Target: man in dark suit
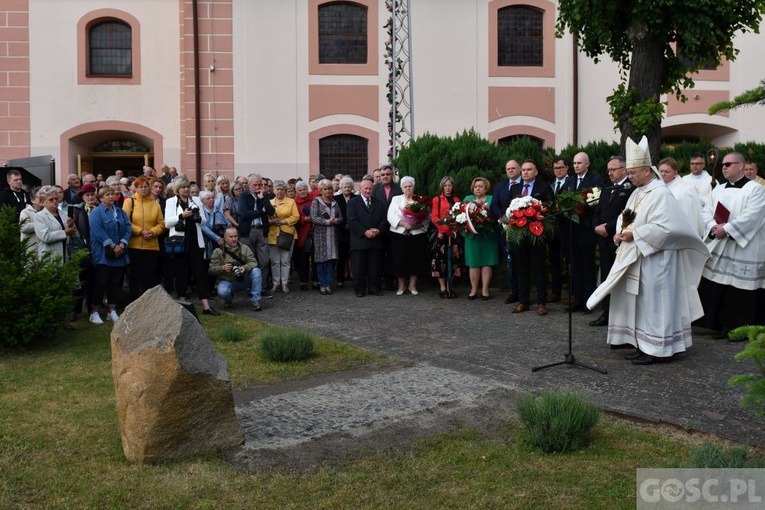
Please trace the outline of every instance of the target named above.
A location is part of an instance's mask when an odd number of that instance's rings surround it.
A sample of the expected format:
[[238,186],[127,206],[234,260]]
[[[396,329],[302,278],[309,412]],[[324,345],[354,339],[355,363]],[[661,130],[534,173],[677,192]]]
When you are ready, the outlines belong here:
[[386,207],[390,205],[392,198],[403,193],[399,185],[393,181],[393,169],[392,165],[386,164],[380,168],[380,183],[374,184],[373,191],[373,196],[378,200],[383,203]]
[[[612,240],[620,227],[617,223],[618,218],[621,214],[634,188],[622,188],[603,192],[593,216],[594,231],[597,237],[600,253],[600,273],[601,281],[605,281],[615,260],[616,246]],[[607,165],[609,178],[613,186],[624,186],[626,182],[631,186],[627,177],[625,159],[620,156],[612,156]],[[610,295],[602,300],[603,310],[601,316],[590,322],[590,326],[608,326]]]
[[[587,206],[587,211],[579,217],[579,223],[569,222],[574,225],[562,225],[563,229],[571,228],[571,237],[563,235],[565,254],[571,253],[573,298],[566,311],[581,311],[584,315],[592,312],[584,306],[586,301],[595,289],[595,250],[597,239],[593,229],[591,214],[591,208]],[[603,186],[603,179],[589,168],[590,164],[588,154],[581,152],[574,156],[573,164],[575,174],[568,177],[565,188],[566,191],[576,191],[583,192],[590,188]]]
[[[521,165],[515,160],[510,160],[506,162],[505,167],[507,178],[500,181],[494,188],[490,210],[491,216],[495,219],[501,218],[504,214],[511,201],[511,195],[510,190],[512,186],[521,182]],[[508,284],[510,291],[509,297],[505,299],[505,304],[509,304],[518,301],[518,272],[517,265],[515,261],[514,248],[508,244],[504,238],[500,238],[500,243],[507,262]]]
[[[387,211],[393,198],[398,195],[402,195],[403,193],[399,185],[393,181],[394,172],[391,164],[385,164],[380,169],[380,183],[374,185],[372,195],[379,202],[384,205],[386,218],[387,218]],[[391,280],[392,274],[392,270],[388,253],[390,239],[389,232],[389,226],[386,219],[386,222],[382,234],[382,240],[383,246],[381,267],[382,269],[382,277],[387,280],[387,285],[390,291],[396,287],[395,281]]]
[[268,249],[268,236],[269,224],[268,217],[275,214],[275,209],[265,195],[262,176],[258,174],[251,174],[248,179],[249,185],[249,191],[241,194],[238,200],[237,208],[240,216],[238,230],[240,241],[251,249],[256,256],[262,274],[263,288],[262,297],[270,297],[270,292],[267,287],[267,275],[270,267]]
[[383,243],[382,234],[387,224],[387,206],[373,195],[373,178],[364,177],[359,186],[360,196],[353,197],[347,204],[347,217],[350,233],[350,258],[351,268],[354,278],[354,289],[357,297],[363,297],[368,293],[378,295],[382,295],[379,276]]
[[[546,307],[547,297],[546,246],[544,242],[531,243],[530,241],[524,241],[523,243],[515,247],[515,255],[517,259],[519,291],[519,304],[513,309],[511,313],[519,313],[527,311],[530,305],[530,296],[531,274],[533,269],[536,286],[537,312],[540,316],[547,315],[548,311]],[[530,196],[543,202],[550,202],[553,198],[553,192],[551,186],[546,182],[537,178],[538,170],[533,160],[525,160],[521,168],[522,182],[512,186],[509,194],[513,197]]]

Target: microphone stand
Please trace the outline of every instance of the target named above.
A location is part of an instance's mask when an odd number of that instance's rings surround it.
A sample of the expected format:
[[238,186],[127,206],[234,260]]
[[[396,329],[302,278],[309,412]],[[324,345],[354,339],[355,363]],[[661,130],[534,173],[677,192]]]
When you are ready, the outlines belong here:
[[[573,287],[573,221],[569,219],[569,228],[568,267],[568,282],[569,286],[568,293],[569,298],[568,315],[568,351],[564,356],[564,360],[547,364],[542,366],[532,367],[533,372],[561,365],[574,365],[589,369],[604,374],[608,374],[607,370],[581,363],[577,361],[573,353],[572,336],[573,297],[572,293]],[[563,217],[565,213],[575,210],[577,206],[573,206],[556,212],[553,216]]]

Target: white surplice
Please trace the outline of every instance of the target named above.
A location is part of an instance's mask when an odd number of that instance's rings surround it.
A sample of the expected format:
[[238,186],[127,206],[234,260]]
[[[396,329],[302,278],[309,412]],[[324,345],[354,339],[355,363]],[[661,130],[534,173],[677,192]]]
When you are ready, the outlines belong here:
[[711,185],[712,179],[711,175],[706,170],[697,175],[689,174],[682,177],[682,179],[692,186],[699,198],[700,205],[702,208],[710,201],[712,189]]
[[[632,210],[636,212],[635,222],[627,229],[633,232],[634,241],[621,243],[617,251],[616,260],[607,279],[596,290],[586,304],[592,310],[606,295],[611,294],[608,336],[607,342],[612,345],[631,344],[647,354],[658,357],[667,357],[684,350],[692,345],[691,322],[704,314],[697,290],[704,264],[709,256],[708,250],[670,190],[661,180],[655,179],[644,186],[637,188],[628,201],[625,210]],[[622,221],[621,216],[616,226],[621,229]]]
[[682,209],[686,214],[697,232],[700,238],[704,238],[704,226],[702,220],[702,203],[692,185],[679,176],[675,176],[675,178],[667,184],[674,197],[678,200]]
[[704,277],[714,282],[746,290],[765,288],[765,190],[754,181],[749,181],[742,188],[726,187],[723,183],[714,188],[710,204],[702,211],[702,217],[705,227],[705,233],[709,233],[715,224],[714,216],[718,203],[722,203],[730,212],[730,220],[724,228],[728,236],[721,239],[706,240],[712,257],[707,261],[703,273]]

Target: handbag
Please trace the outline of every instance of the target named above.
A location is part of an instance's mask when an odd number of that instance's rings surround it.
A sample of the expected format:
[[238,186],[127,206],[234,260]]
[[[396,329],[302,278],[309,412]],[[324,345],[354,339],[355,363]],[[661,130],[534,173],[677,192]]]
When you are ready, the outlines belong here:
[[426,232],[426,236],[428,244],[431,254],[435,254],[439,249],[438,240],[438,230],[436,226],[431,222]]
[[292,246],[294,238],[293,234],[283,231],[280,227],[277,237],[277,241],[276,243],[279,249],[285,250],[289,250]]
[[185,253],[187,247],[186,240],[186,236],[171,236],[166,238],[164,243],[165,249],[165,253],[169,255],[180,255]]
[[81,267],[92,267],[92,257],[85,241],[79,234],[68,237],[67,243],[67,253],[70,257],[81,251],[85,251],[87,253],[80,259],[79,263]]

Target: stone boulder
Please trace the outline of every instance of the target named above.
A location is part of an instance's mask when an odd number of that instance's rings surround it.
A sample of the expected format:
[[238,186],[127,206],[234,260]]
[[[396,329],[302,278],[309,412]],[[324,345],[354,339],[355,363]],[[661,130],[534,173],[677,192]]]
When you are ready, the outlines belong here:
[[203,328],[190,312],[173,300],[161,287],[157,286],[129,305],[114,326],[111,336],[112,368],[123,448],[126,456],[132,462],[155,463],[235,446],[244,443],[243,431],[236,420],[232,390],[226,362],[211,343]]

